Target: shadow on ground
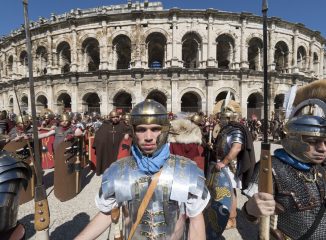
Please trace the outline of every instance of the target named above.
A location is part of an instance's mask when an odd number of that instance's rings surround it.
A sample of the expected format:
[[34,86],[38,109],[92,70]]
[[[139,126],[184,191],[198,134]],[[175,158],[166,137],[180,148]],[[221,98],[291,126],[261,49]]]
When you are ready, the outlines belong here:
[[72,239],[78,235],[86,226],[89,222],[90,221],[90,217],[88,214],[84,213],[79,213],[71,220],[57,227],[51,234],[50,239],[61,240]]

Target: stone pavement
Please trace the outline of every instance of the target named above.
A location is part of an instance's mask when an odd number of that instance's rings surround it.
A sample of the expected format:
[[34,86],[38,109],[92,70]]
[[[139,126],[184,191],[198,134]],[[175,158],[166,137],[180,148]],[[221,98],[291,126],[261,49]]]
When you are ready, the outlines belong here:
[[[54,197],[53,190],[53,170],[46,171],[44,177],[44,181],[47,188],[48,200],[50,208],[51,219],[50,224],[50,239],[59,240],[66,240],[73,239],[88,223],[96,214],[97,210],[94,202],[94,198],[98,191],[101,181],[101,177],[96,176],[93,172],[86,168],[83,172],[82,190],[75,198],[65,202],[61,202]],[[237,240],[241,239],[252,240],[257,239],[258,233],[258,229],[256,225],[252,224],[244,219],[240,211],[240,210],[247,198],[239,193],[237,227],[236,229],[228,230],[224,232],[223,237],[224,239]],[[34,201],[31,201],[20,206],[18,216],[19,221],[25,225],[27,232],[26,239],[35,239],[35,232],[33,223],[34,215]],[[260,153],[260,142],[255,142],[255,146],[256,158],[259,159]],[[108,230],[97,239],[106,240],[108,235]],[[278,145],[272,144],[272,150],[280,146]]]

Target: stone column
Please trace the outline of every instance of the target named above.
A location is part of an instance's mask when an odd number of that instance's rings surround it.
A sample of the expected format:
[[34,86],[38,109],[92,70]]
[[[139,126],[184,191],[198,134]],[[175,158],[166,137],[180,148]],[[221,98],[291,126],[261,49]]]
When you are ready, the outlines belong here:
[[243,17],[241,21],[241,39],[240,52],[241,50],[240,56],[241,60],[240,65],[241,68],[249,68],[249,66],[247,56],[247,48],[245,32],[246,33],[247,18],[245,17]]
[[297,53],[298,45],[297,47],[298,35],[298,29],[296,29],[294,30],[293,41],[293,47],[292,49],[293,53],[292,58],[293,56],[292,61],[293,64],[292,69],[292,73],[298,73],[299,71],[297,64]]
[[47,43],[48,47],[47,52],[48,56],[48,60],[46,68],[47,68],[47,75],[50,74],[52,74],[53,60],[53,59],[55,56],[53,53],[53,41],[50,30],[48,30],[47,33]]
[[100,44],[100,64],[99,68],[100,70],[104,70],[108,69],[108,52],[107,35],[107,23],[104,19],[102,22],[103,39],[102,44],[101,46]]
[[319,66],[319,72],[318,74],[320,79],[323,78],[324,78],[324,58],[325,50],[324,52],[325,44],[322,44],[320,51],[320,54],[319,59],[320,57]]
[[275,69],[274,55],[275,51],[276,38],[275,33],[275,24],[276,23],[272,22],[269,32],[269,42],[268,57],[268,67],[269,71],[274,71]]
[[[177,16],[175,13],[172,18],[172,52],[171,67],[179,67],[179,60],[183,59],[182,58],[180,59],[178,58],[178,54],[177,49],[178,51],[177,44],[177,29],[176,31],[177,25],[177,20],[178,22]],[[182,52],[182,48],[178,50]]]
[[217,67],[216,62],[216,45],[214,39],[213,23],[212,25],[213,19],[211,15],[210,15],[208,19],[207,30],[207,40],[208,38],[207,47],[207,67]]
[[181,106],[179,101],[180,95],[179,97],[178,83],[179,77],[177,72],[173,72],[172,74],[171,81],[171,111],[174,113],[180,112],[181,110]]
[[79,56],[78,57],[79,51],[79,50],[77,46],[77,33],[75,25],[72,25],[72,38],[71,55],[71,66],[70,71],[73,72],[78,72],[76,71],[81,70],[80,67],[81,60]]

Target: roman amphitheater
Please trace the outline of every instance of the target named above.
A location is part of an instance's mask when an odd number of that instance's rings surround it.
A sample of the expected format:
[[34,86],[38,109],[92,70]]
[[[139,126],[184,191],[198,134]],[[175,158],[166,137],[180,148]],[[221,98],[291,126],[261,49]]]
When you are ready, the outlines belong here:
[[[91,112],[95,111],[106,114],[114,108],[128,112],[132,106],[146,98],[154,99],[164,104],[170,112],[194,112],[201,111],[208,114],[212,113],[215,103],[225,97],[230,90],[234,99],[240,102],[244,117],[254,113],[261,117],[263,97],[262,51],[263,47],[262,24],[262,17],[245,12],[235,13],[212,9],[188,10],[176,8],[164,9],[162,3],[145,1],[140,3],[128,1],[126,4],[85,9],[75,9],[60,15],[53,14],[47,18],[41,18],[31,24],[33,69],[37,112],[46,107],[56,112],[68,111],[79,112]],[[306,28],[302,23],[291,23],[276,17],[269,17],[268,22],[269,43],[268,47],[269,89],[269,103],[271,111],[279,111],[284,100],[284,95],[294,83],[299,86],[325,77],[325,39],[319,32]],[[25,111],[30,112],[30,101],[27,53],[24,29],[21,28],[0,39],[0,108],[18,113],[18,104]],[[15,88],[18,96],[16,101]]]

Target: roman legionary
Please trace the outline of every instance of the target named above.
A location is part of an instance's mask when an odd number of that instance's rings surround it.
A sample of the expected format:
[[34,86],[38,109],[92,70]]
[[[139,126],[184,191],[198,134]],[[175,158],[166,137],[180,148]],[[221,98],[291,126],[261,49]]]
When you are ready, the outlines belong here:
[[[317,240],[326,239],[326,169],[325,165],[326,155],[326,80],[319,80],[298,89],[293,105],[295,106],[292,111],[285,125],[284,135],[281,141],[283,148],[277,149],[272,157],[272,178],[273,194],[262,192],[257,193],[258,187],[258,175],[248,189],[247,194],[252,197],[243,205],[243,211],[249,220],[255,222],[262,216],[278,215],[277,228],[271,231],[273,239],[288,239]],[[292,105],[290,102],[287,109],[292,109]]]
[[101,175],[113,162],[117,160],[117,157],[120,143],[123,138],[128,138],[129,127],[124,123],[120,121],[120,114],[114,110],[109,113],[109,120],[105,120],[101,126],[96,133],[94,141],[93,148],[95,148],[96,154],[96,174]]
[[[170,154],[167,138],[169,131],[169,122],[166,110],[164,106],[152,100],[145,100],[134,107],[131,113],[131,123],[133,130],[132,156],[127,157],[115,162],[104,172],[101,186],[95,201],[99,212],[75,240],[88,239],[95,239],[112,224],[113,231],[117,232],[116,239],[135,239],[139,240],[152,239],[160,240],[165,239],[185,239],[188,231],[188,239],[205,240],[205,225],[202,211],[208,204],[210,195],[205,185],[205,179],[201,170],[190,159]],[[129,222],[123,220],[126,238],[121,237],[121,232],[115,228],[120,216],[129,218]],[[126,210],[123,214],[119,214],[121,205]],[[187,216],[189,220],[189,226],[187,229],[185,222]]]
[[233,188],[233,200],[228,223],[226,228],[228,229],[236,227],[237,203],[236,192],[236,188],[245,189],[248,185],[254,172],[254,168],[256,163],[255,158],[253,143],[251,136],[248,129],[238,121],[241,116],[240,104],[230,99],[230,91],[225,100],[223,100],[220,112],[221,124],[222,127],[218,135],[216,142],[216,158],[217,162],[216,165],[217,170],[224,168],[226,169],[232,182]]

